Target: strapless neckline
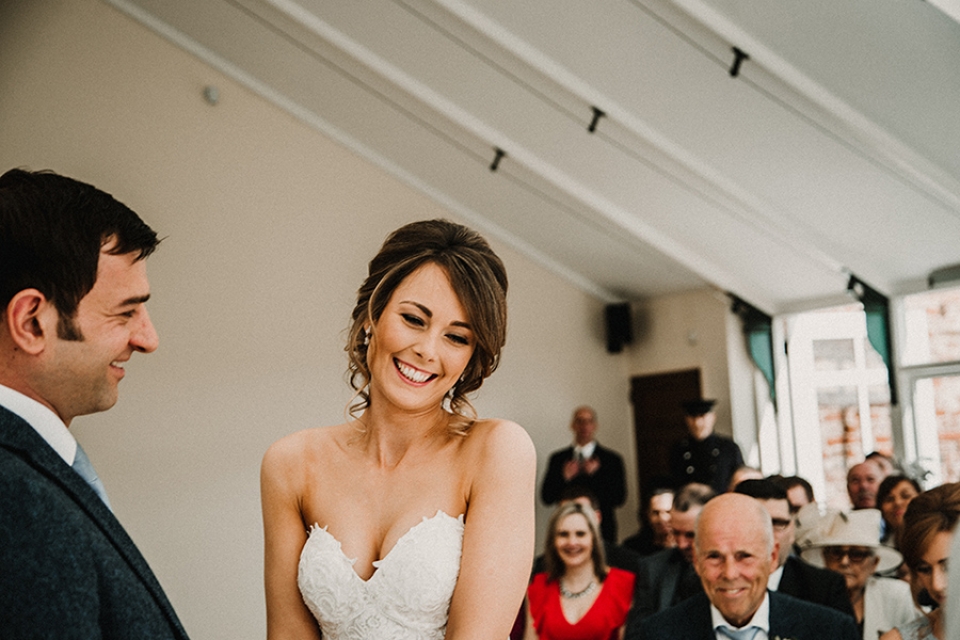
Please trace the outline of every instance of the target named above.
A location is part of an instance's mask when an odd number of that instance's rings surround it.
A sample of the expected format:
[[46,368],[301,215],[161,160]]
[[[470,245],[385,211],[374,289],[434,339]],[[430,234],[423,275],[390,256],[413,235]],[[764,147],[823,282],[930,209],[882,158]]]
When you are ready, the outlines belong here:
[[446,519],[458,522],[462,532],[465,514],[454,517],[439,509],[433,517],[424,516],[420,522],[412,526],[399,537],[391,549],[383,558],[373,561],[374,572],[369,578],[365,579],[360,576],[353,567],[359,558],[349,558],[343,551],[341,542],[329,532],[327,526],[321,527],[316,523],[311,527],[308,537],[318,534],[325,536],[333,543],[341,559],[348,564],[351,571],[358,581],[363,584],[367,584],[374,580],[380,573],[380,569],[390,558],[406,539],[415,534],[415,531],[438,519]]
[[383,558],[374,562],[375,571],[366,581],[354,569],[355,560],[347,557],[340,542],[324,527],[313,525],[301,552],[298,570],[298,585],[305,604],[318,621],[324,640],[443,640],[450,603],[459,574],[465,516],[453,517],[439,509],[434,517],[426,517],[406,531]]

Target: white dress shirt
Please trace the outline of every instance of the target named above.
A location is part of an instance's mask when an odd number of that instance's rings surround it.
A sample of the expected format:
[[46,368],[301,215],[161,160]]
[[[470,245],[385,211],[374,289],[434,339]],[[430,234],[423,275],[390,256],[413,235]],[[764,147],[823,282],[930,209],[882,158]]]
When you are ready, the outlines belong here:
[[768,589],[772,591],[778,591],[779,587],[782,577],[785,565],[781,565],[781,566],[771,573],[768,579]]
[[[769,593],[765,593],[764,597],[759,607],[752,617],[742,628],[753,626],[759,627],[760,631],[756,635],[754,640],[769,640]],[[730,640],[727,636],[721,634],[717,629],[722,626],[733,628],[731,624],[725,620],[723,616],[712,603],[710,607],[711,613],[712,626],[716,640]]]
[[595,450],[597,444],[595,440],[594,440],[582,446],[574,444],[574,457],[577,458],[578,454],[585,460],[591,458]]
[[73,465],[77,448],[77,442],[64,423],[50,408],[31,398],[4,385],[0,385],[0,405],[21,418],[29,424],[54,450],[69,466]]

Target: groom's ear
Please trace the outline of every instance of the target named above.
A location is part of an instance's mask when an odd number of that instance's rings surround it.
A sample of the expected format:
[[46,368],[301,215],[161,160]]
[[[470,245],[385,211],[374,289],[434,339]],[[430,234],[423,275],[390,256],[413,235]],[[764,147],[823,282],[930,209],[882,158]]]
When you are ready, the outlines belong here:
[[18,292],[12,297],[3,314],[2,322],[5,338],[9,336],[14,348],[29,355],[38,355],[43,352],[48,339],[55,334],[59,315],[53,303],[40,290],[29,288]]

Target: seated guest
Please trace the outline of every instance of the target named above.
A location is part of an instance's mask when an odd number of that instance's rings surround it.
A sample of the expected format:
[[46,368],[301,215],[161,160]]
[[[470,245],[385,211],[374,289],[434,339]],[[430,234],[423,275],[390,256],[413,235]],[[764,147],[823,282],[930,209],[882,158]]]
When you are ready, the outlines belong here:
[[881,482],[877,494],[877,503],[882,515],[884,532],[881,542],[889,546],[897,547],[896,538],[901,526],[905,512],[910,501],[921,493],[922,489],[917,481],[909,477],[900,474],[888,476]]
[[637,640],[666,640],[716,638],[785,638],[827,640],[857,640],[857,631],[852,618],[835,610],[767,590],[769,575],[777,563],[777,545],[774,539],[770,516],[757,500],[741,494],[729,493],[717,497],[704,506],[697,523],[695,542],[696,567],[704,591],[672,608],[645,619],[640,625]]
[[[897,474],[886,477],[880,484],[877,494],[877,503],[882,516],[881,535],[881,543],[898,549],[897,537],[908,503],[922,491],[920,485],[913,479],[906,476]],[[900,578],[909,581],[909,571],[906,564],[902,563],[898,567],[882,574],[886,577]]]
[[640,556],[646,556],[666,548],[674,548],[676,544],[670,522],[670,516],[674,499],[674,490],[669,487],[656,487],[651,490],[639,512],[641,527],[637,533],[623,540],[622,545],[637,552]]
[[879,463],[872,459],[867,459],[862,462],[852,466],[847,472],[847,491],[853,510],[877,508],[877,493],[879,486],[885,475]]
[[903,561],[900,552],[880,544],[877,534],[881,513],[875,509],[864,509],[847,513],[833,511],[821,517],[816,508],[809,505],[798,514],[802,522],[818,515],[817,521],[805,535],[807,539],[801,541],[803,559],[815,565],[837,571],[844,576],[849,597],[863,640],[875,640],[879,634],[912,620],[918,613],[913,603],[909,586],[901,580],[873,575],[896,567]]
[[870,460],[878,464],[881,470],[883,478],[898,472],[898,466],[895,460],[890,456],[879,451],[872,451],[865,456],[865,460]]
[[747,465],[742,465],[735,469],[729,482],[727,489],[728,493],[734,491],[737,485],[742,482],[749,479],[760,479],[764,477],[762,472],[758,469]]
[[599,527],[594,511],[575,501],[559,506],[551,518],[545,545],[545,571],[534,576],[527,591],[527,625],[526,640],[613,640],[622,637],[622,629],[633,598],[634,575],[629,572],[606,566]]
[[[605,560],[608,566],[618,568],[636,574],[641,556],[631,549],[614,543],[605,539],[601,539]],[[602,522],[602,518],[599,503],[594,493],[586,487],[571,484],[560,493],[559,507],[572,503],[579,503],[585,508],[593,511],[598,522]],[[524,603],[521,607],[510,635],[510,640],[519,640],[524,637],[526,630],[526,611]],[[545,572],[545,555],[541,554],[534,559],[531,581],[536,574]],[[636,591],[632,600],[636,598]]]
[[764,507],[771,517],[774,537],[778,547],[777,562],[768,580],[768,588],[800,599],[831,607],[853,617],[853,612],[843,576],[831,570],[810,565],[792,554],[796,536],[796,524],[790,513],[785,489],[771,479],[745,480],[737,486],[735,492],[755,498]]
[[[605,560],[608,565],[631,572],[636,573],[641,556],[631,549],[605,539],[601,539]],[[594,512],[597,522],[602,524],[602,513],[598,498],[590,489],[582,486],[573,485],[566,488],[561,492],[558,507],[571,503],[578,503]],[[534,559],[532,575],[545,571],[545,555],[541,554]]]
[[703,507],[715,494],[709,486],[692,482],[677,493],[671,513],[671,523],[677,543],[677,548],[664,550],[641,558],[637,574],[637,596],[628,623],[628,636],[635,625],[645,617],[666,609],[700,592],[702,588],[693,566],[695,530],[696,519]]
[[770,477],[783,486],[787,493],[787,497],[790,507],[790,512],[794,517],[804,505],[815,502],[812,485],[805,479],[799,476],[777,477]]
[[919,589],[923,590],[935,605],[931,612],[919,616],[912,622],[902,625],[881,636],[881,640],[945,640],[947,636],[944,627],[947,609],[947,571],[954,531],[960,514],[960,483],[950,483],[935,488],[921,494],[911,501],[904,517],[900,535],[900,548],[913,579]]

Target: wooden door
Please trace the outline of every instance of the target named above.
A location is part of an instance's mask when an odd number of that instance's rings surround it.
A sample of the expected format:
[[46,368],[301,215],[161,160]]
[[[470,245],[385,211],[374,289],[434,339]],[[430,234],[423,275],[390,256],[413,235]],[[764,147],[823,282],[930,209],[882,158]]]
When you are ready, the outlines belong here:
[[637,455],[637,469],[641,503],[651,485],[669,477],[669,452],[672,445],[687,434],[681,402],[701,397],[701,377],[699,368],[666,373],[638,376],[631,378],[631,399],[634,414]]

